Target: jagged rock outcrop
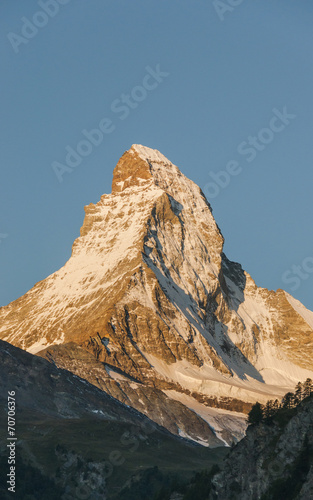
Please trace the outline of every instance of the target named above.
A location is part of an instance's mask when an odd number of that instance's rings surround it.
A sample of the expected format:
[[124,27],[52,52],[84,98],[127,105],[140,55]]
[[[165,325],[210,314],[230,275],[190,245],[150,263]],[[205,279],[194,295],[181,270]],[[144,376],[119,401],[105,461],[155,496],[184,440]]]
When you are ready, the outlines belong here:
[[[217,430],[218,415],[210,413],[208,405],[203,404],[203,412],[199,411],[198,401],[214,401],[222,407],[226,398],[242,405],[283,396],[299,380],[312,376],[313,364],[313,314],[283,290],[271,291],[257,287],[249,274],[242,270],[241,266],[228,260],[223,251],[224,238],[213,217],[211,207],[198,186],[184,176],[177,167],[157,151],[135,144],[121,158],[114,170],[111,194],[102,196],[100,201],[85,208],[86,213],[80,236],[74,243],[71,258],[61,269],[37,284],[21,298],[0,309],[0,337],[13,344],[35,353],[56,345],[74,343],[91,354],[95,362],[122,374],[128,380],[134,380],[151,395],[151,387],[155,388],[153,399],[158,402],[160,394],[156,389],[163,391],[165,397],[177,402],[177,393],[184,393],[187,397],[178,401],[200,415]],[[129,403],[140,408],[133,398],[131,384],[127,382]],[[151,416],[156,414],[151,400],[149,410],[140,409]],[[234,421],[242,423],[244,416],[234,415]],[[230,431],[223,426],[217,434],[220,439],[223,431]],[[106,382],[106,390],[113,385]]]
[[275,419],[269,424],[264,423],[248,427],[246,437],[237,444],[225,461],[222,471],[215,476],[213,480],[214,489],[209,500],[217,499],[226,500],[272,500],[287,498],[291,500],[307,500],[313,497],[313,396],[305,400],[293,411],[294,415],[284,415],[283,419]]

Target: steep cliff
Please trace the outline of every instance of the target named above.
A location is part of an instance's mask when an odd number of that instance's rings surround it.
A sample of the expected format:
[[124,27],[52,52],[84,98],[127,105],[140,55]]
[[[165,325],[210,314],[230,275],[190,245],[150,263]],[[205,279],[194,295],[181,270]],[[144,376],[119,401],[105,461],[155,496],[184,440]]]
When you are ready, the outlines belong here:
[[222,472],[218,473],[213,479],[214,491],[209,499],[234,500],[276,500],[280,499],[289,500],[308,500],[313,498],[313,395],[302,402],[297,408],[283,411],[275,418],[268,423],[249,426],[246,437],[235,446],[224,463]]

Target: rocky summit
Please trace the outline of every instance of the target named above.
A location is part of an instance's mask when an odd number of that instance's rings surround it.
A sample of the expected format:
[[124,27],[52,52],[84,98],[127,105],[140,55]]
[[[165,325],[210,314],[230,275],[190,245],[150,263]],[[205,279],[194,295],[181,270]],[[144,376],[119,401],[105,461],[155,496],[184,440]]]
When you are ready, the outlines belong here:
[[228,445],[243,438],[246,427],[246,414],[254,402],[280,398],[297,383],[313,376],[313,313],[283,290],[271,291],[257,286],[249,274],[238,264],[228,260],[223,251],[223,236],[213,216],[211,207],[200,188],[158,151],[134,144],[121,158],[113,172],[112,193],[103,195],[98,203],[85,206],[85,217],[80,236],[74,241],[71,258],[61,269],[37,284],[21,298],[0,309],[0,338],[33,354],[37,354],[87,380],[123,403],[136,409],[173,433],[209,446]]

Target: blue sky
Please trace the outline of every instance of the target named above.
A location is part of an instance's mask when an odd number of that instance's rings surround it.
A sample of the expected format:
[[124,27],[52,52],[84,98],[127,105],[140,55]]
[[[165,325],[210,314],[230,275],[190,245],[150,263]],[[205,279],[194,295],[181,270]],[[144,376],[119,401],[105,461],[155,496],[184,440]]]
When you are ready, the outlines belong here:
[[[0,8],[1,103],[0,266],[0,305],[4,305],[22,295],[38,281],[60,268],[70,256],[72,243],[79,234],[84,215],[83,207],[91,202],[96,203],[102,194],[110,192],[113,169],[119,158],[134,142],[158,149],[207,192],[216,219],[225,237],[225,251],[230,259],[240,262],[260,286],[272,289],[284,288],[312,310],[313,263],[312,200],[313,170],[312,131],[313,101],[313,3],[309,0],[244,1],[230,8],[231,1],[220,2],[219,13],[213,1],[157,0],[87,0],[40,1],[2,0]],[[64,173],[60,184],[52,166],[53,162],[65,163],[66,147],[75,148],[84,138],[82,131],[97,128],[105,118],[112,124],[112,131],[105,134],[101,143],[93,148],[71,172]],[[138,89],[142,84],[149,68],[155,71],[159,64],[160,71],[169,74],[144,96]],[[112,111],[112,104],[133,91],[138,98],[122,121],[122,112]],[[277,113],[284,114],[283,121],[274,121]],[[230,162],[235,166],[229,174]],[[43,6],[51,12],[45,15]]]

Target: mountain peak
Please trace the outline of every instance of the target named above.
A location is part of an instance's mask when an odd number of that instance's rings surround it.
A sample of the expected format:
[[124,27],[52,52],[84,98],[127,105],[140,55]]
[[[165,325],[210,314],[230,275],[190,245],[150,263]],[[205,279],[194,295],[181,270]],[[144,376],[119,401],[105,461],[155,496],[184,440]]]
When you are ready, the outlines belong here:
[[141,145],[137,144],[133,144],[129,151],[132,154],[136,154],[142,159],[146,161],[161,163],[165,165],[172,165],[172,162],[171,162],[161,153],[158,150],[154,149]]
[[142,145],[133,144],[130,149],[123,154],[115,168],[113,174],[112,189],[112,193],[120,192],[130,187],[139,186],[149,183],[153,183],[158,185],[156,173],[155,169],[153,169],[153,165],[157,165],[164,168],[171,167],[171,174],[180,174],[179,169],[172,164],[165,156],[158,151]]
[[[86,350],[99,362],[117,377],[123,375],[130,399],[134,393],[134,379],[140,384],[147,395],[151,386],[166,391],[166,396],[198,411],[198,404],[206,402],[228,409],[232,397],[232,409],[241,411],[254,402],[280,397],[298,382],[312,376],[313,364],[313,315],[283,291],[273,292],[257,287],[250,276],[239,265],[228,260],[223,251],[224,240],[207,201],[200,188],[159,152],[140,145],[133,145],[120,159],[113,173],[112,194],[104,194],[98,203],[88,205],[80,237],[75,240],[71,258],[61,269],[33,287],[27,294],[0,310],[0,337],[35,354],[52,346],[73,343],[78,346],[71,369],[82,363],[81,350]],[[90,378],[90,369],[85,367],[84,372]],[[141,409],[139,400],[132,405]],[[105,373],[102,384],[107,387]]]

